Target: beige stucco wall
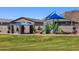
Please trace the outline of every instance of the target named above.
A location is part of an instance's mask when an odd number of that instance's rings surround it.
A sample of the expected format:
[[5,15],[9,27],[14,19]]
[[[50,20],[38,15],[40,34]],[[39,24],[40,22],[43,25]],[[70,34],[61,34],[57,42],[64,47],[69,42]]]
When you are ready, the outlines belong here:
[[[14,26],[14,33],[20,33],[20,30],[21,30],[20,27],[21,26],[15,25]],[[23,32],[28,33],[29,33],[29,31],[30,27],[28,26],[23,26],[25,27],[25,31]],[[19,31],[17,31],[17,27],[19,30]]]
[[0,33],[7,33],[8,31],[8,26],[6,25],[0,25]]

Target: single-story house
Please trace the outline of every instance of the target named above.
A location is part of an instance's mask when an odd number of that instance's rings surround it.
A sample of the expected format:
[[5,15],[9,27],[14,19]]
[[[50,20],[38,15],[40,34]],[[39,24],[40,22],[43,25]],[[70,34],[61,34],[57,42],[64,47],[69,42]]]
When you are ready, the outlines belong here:
[[[58,22],[59,25],[62,30],[66,32],[72,32],[73,31],[73,27],[77,27],[78,34],[79,32],[79,22],[75,21],[73,21],[65,19],[60,19]],[[44,25],[48,23],[52,23],[54,21],[50,20],[46,20],[45,22],[44,20]],[[54,20],[55,24],[57,21],[58,20]]]
[[[59,15],[55,13],[52,14],[48,15],[50,16],[47,16],[44,22],[44,26],[46,26],[48,23],[48,25],[53,23],[57,23],[59,25],[55,27],[55,24],[53,29],[52,27],[52,31],[50,28],[49,31],[50,29],[52,34],[54,32],[57,31],[58,33],[58,27],[62,29],[61,30],[65,32],[69,32],[72,33],[73,31],[74,26],[75,27],[77,31],[78,34],[79,32],[79,22],[74,19],[75,20],[69,19],[67,18]],[[47,31],[48,33],[48,30]],[[54,30],[55,30],[56,31],[54,31]]]
[[38,29],[39,27],[43,29],[43,20],[35,19],[29,18],[21,17],[15,20],[3,19],[0,20],[0,33],[33,33],[33,31]]

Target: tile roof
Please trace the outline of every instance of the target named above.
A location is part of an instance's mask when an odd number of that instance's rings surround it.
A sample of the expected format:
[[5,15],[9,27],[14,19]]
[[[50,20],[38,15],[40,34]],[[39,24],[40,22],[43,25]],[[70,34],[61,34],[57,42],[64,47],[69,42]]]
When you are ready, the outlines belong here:
[[13,19],[8,19],[0,18],[0,22],[11,22],[12,20]]

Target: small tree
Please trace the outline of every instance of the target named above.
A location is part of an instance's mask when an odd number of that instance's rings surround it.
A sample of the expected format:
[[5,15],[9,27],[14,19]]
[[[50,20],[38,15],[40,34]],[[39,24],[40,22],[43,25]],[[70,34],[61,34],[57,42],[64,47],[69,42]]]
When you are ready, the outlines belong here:
[[39,25],[38,30],[42,30],[42,29]]
[[16,31],[19,32],[19,28],[17,26]]

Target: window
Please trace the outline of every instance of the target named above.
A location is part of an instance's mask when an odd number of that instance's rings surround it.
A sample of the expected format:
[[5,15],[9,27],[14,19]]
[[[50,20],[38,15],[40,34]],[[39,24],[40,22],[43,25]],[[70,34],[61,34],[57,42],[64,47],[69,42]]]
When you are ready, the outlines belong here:
[[71,22],[69,21],[62,21],[60,22],[59,20],[58,24],[61,25],[66,26],[67,25],[71,25]]

